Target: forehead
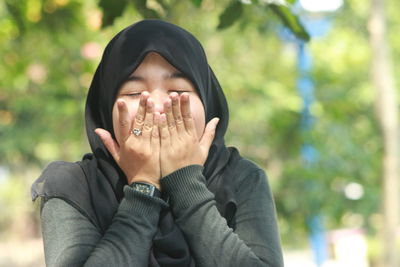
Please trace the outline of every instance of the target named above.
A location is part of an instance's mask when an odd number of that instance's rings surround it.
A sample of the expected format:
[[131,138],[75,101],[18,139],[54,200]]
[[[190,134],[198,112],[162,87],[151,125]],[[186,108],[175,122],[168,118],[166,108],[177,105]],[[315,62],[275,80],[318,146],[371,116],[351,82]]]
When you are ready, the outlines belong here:
[[137,73],[144,72],[151,70],[156,70],[167,72],[181,72],[178,70],[167,61],[164,57],[159,54],[155,52],[150,52],[146,54],[146,55],[138,66],[133,73],[133,74]]

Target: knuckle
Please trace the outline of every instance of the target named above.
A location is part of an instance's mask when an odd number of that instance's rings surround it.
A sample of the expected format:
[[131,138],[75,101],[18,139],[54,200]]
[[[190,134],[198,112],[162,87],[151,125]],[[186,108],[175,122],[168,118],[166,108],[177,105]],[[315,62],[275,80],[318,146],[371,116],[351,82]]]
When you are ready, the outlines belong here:
[[136,153],[139,158],[147,158],[148,157],[148,153],[145,152],[147,151],[141,150],[139,151],[136,152]]
[[123,127],[127,127],[129,123],[128,120],[121,120],[120,122],[120,126]]
[[169,128],[171,129],[175,128],[175,122],[170,122],[168,125]]
[[185,124],[189,125],[190,127],[192,123],[193,122],[191,118],[185,118],[183,119],[185,123]]
[[136,153],[134,154],[140,154],[132,147],[128,147],[127,150],[128,153],[132,154]]
[[182,117],[181,116],[177,116],[176,119],[176,124],[180,124],[184,121],[182,121]]
[[168,135],[166,134],[162,134],[161,137],[162,140],[167,140],[168,139]]
[[152,130],[152,126],[149,122],[145,122],[143,126],[143,130],[145,131],[149,131]]
[[135,119],[136,121],[136,123],[141,124],[142,124],[144,120],[144,116],[140,115],[136,115]]

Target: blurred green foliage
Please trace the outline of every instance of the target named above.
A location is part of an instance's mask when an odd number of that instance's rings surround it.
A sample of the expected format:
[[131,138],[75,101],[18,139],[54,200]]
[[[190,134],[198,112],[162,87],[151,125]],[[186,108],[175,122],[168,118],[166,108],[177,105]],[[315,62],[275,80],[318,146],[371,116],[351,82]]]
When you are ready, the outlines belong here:
[[[260,7],[260,2],[245,5],[234,1],[195,0],[191,1],[137,1],[29,0],[19,1],[7,0],[0,4],[0,53],[4,61],[0,66],[0,165],[9,168],[15,177],[20,172],[36,166],[42,167],[54,160],[76,161],[88,150],[83,118],[85,96],[105,45],[120,29],[144,17],[159,16],[184,27],[197,36],[204,46],[210,62],[226,93],[230,107],[230,124],[226,139],[227,144],[237,146],[243,155],[255,161],[266,169],[275,195],[281,230],[285,245],[301,243],[306,233],[305,217],[315,214],[324,214],[329,229],[337,227],[365,227],[372,235],[379,226],[379,204],[382,146],[377,124],[374,118],[374,92],[369,80],[369,49],[366,22],[368,10],[363,0],[346,1],[345,5],[332,19],[333,27],[325,36],[314,39],[308,44],[313,57],[313,77],[316,89],[316,101],[311,109],[316,121],[312,133],[305,135],[299,130],[302,102],[296,90],[296,49],[292,43],[286,43],[278,37],[283,23],[292,24],[292,30],[307,40],[307,35],[295,17],[284,17],[288,10]],[[305,142],[311,143],[319,151],[319,161],[307,169],[300,156],[300,146]],[[360,199],[353,200],[346,197],[345,190],[350,183],[360,184],[365,192]],[[392,0],[389,21],[398,22],[395,12],[400,4]],[[236,5],[237,18],[226,15],[226,7]],[[391,33],[391,42],[395,48],[400,48],[400,37]],[[280,12],[282,16],[271,16]],[[399,49],[393,54],[398,57]]]

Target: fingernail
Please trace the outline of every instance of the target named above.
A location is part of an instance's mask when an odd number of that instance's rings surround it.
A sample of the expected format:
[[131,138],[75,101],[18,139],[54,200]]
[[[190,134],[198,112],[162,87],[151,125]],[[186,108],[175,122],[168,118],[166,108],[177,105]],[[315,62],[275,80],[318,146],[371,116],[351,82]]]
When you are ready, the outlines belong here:
[[177,102],[178,99],[177,98],[178,94],[174,92],[175,93],[171,93],[170,98],[171,96],[171,100],[174,102]]
[[118,99],[117,102],[118,107],[121,108],[123,107],[124,103],[124,101],[120,99]]
[[212,127],[213,130],[216,129],[217,126],[219,122],[219,118],[218,118],[214,121],[213,128]]
[[183,100],[188,101],[189,99],[189,95],[186,93],[182,93],[181,97],[182,97]]

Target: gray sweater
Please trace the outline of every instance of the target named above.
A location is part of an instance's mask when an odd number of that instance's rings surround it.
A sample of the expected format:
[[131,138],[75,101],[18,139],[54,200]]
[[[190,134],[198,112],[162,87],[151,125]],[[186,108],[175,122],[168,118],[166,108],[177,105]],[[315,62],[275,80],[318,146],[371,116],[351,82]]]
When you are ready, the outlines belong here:
[[[207,189],[202,171],[202,166],[194,165],[180,169],[163,178],[161,182],[162,189],[170,196],[170,205],[176,223],[183,233],[191,249],[197,266],[238,266],[242,267],[271,266],[283,266],[283,262],[276,220],[276,215],[274,203],[264,172],[249,161],[243,160],[239,169],[244,174],[232,178],[237,194],[236,227],[235,231],[228,227],[226,221],[218,212],[213,194]],[[150,249],[152,244],[152,239],[156,232],[161,208],[167,204],[161,199],[144,195],[128,186],[124,186],[124,196],[114,217],[112,223],[103,236],[95,226],[84,216],[80,212],[63,200],[55,198],[48,200],[44,205],[41,216],[46,266],[124,266],[147,267]]]

